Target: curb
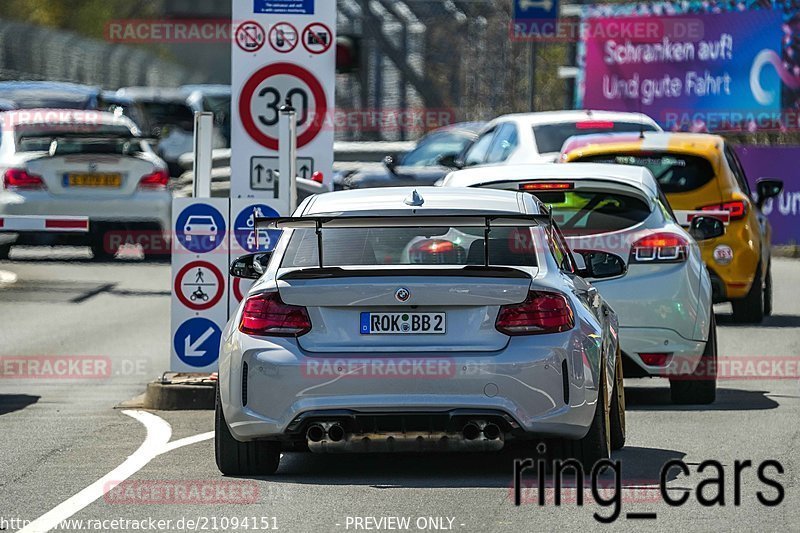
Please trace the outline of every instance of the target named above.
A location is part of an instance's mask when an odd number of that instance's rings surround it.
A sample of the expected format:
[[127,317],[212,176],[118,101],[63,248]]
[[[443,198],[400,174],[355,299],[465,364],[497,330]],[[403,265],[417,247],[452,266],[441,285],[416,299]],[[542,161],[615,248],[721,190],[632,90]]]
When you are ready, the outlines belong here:
[[144,409],[169,411],[182,410],[211,410],[215,409],[216,389],[216,380],[214,376],[207,374],[171,374],[167,373],[159,380],[148,384],[143,400]]

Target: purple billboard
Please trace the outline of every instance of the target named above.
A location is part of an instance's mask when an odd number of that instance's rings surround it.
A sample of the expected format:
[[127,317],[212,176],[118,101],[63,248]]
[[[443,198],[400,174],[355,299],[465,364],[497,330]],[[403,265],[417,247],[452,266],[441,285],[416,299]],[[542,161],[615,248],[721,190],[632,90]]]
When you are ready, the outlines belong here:
[[800,242],[800,171],[797,163],[800,159],[800,146],[739,146],[736,151],[744,168],[753,191],[756,181],[762,178],[771,178],[783,180],[784,184],[784,190],[778,197],[766,201],[763,210],[770,220],[773,230],[772,244],[796,244]]
[[[782,12],[775,10],[749,10],[715,13],[688,13],[671,16],[646,15],[623,17],[619,16],[588,18],[583,41],[583,96],[580,103],[583,108],[642,112],[652,116],[667,130],[717,131],[743,129],[777,129],[779,124],[785,125],[786,117],[782,115],[782,93],[784,84],[794,88],[794,76],[787,73],[781,58],[784,37]],[[624,32],[629,27],[638,31]]]

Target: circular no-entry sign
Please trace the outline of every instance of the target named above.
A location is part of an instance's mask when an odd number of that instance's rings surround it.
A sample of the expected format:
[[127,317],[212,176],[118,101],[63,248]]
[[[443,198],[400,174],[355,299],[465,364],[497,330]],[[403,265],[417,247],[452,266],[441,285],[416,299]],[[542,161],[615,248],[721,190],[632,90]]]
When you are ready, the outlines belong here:
[[263,47],[266,40],[265,32],[262,26],[258,23],[254,21],[245,21],[237,27],[235,35],[235,40],[238,46],[243,50],[247,52],[255,52],[259,50]]
[[210,309],[220,301],[224,292],[224,281],[221,271],[214,265],[206,261],[195,261],[185,265],[177,274],[174,281],[174,291],[177,297],[187,308],[197,311]]
[[282,53],[288,53],[294,50],[297,46],[299,42],[299,36],[296,28],[291,24],[287,22],[282,22],[271,26],[269,33],[269,41],[272,48],[276,51]]
[[239,100],[239,115],[244,128],[252,139],[262,146],[271,150],[278,151],[280,109],[288,98],[297,112],[297,123],[298,129],[297,148],[303,147],[313,141],[323,128],[327,111],[327,99],[322,85],[313,74],[301,66],[290,63],[274,63],[257,70],[244,84]]
[[331,47],[333,43],[333,34],[327,26],[321,23],[312,23],[305,28],[302,36],[303,44],[307,51],[313,54],[322,54],[328,51]]

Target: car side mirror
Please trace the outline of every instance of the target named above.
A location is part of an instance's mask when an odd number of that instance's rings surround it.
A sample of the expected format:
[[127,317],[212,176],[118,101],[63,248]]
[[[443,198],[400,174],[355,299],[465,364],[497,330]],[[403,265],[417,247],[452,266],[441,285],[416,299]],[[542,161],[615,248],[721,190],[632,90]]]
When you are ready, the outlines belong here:
[[397,156],[393,155],[388,155],[383,158],[383,164],[386,169],[393,175],[397,175],[396,169],[398,164]]
[[757,204],[760,209],[767,199],[776,197],[783,191],[784,185],[783,181],[776,179],[766,178],[764,179],[759,179],[756,184],[758,199]]
[[725,227],[723,222],[718,218],[707,216],[700,216],[692,219],[689,231],[690,235],[698,242],[712,239],[720,237],[725,234]]
[[616,255],[601,251],[584,250],[576,252],[576,261],[578,264],[578,275],[584,278],[601,279],[605,279],[617,277],[624,275],[627,271],[627,267],[623,259]]
[[231,264],[230,273],[233,277],[244,279],[249,279],[258,280],[266,271],[272,252],[259,252],[259,253],[249,254],[239,257]]
[[450,168],[458,170],[463,168],[463,164],[458,160],[458,154],[445,154],[438,158],[437,163],[438,164],[444,167]]

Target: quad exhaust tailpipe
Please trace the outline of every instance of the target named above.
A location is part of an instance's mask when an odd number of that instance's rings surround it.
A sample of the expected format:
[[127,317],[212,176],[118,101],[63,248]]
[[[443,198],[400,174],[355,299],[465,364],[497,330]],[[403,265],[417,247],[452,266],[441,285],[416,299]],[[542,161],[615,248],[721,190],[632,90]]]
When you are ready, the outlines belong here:
[[456,451],[498,451],[504,447],[504,433],[497,424],[480,420],[470,420],[463,425],[460,431],[454,433],[446,431],[400,431],[349,433],[340,422],[324,422],[311,424],[306,431],[306,439],[309,450],[315,453],[342,453],[346,452],[357,453],[415,452]]

